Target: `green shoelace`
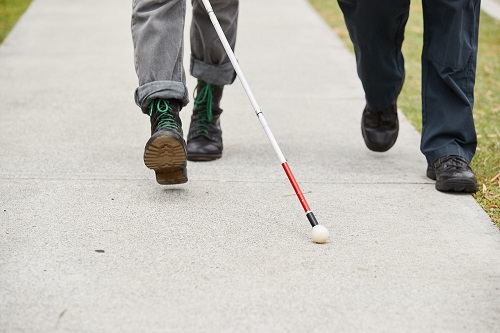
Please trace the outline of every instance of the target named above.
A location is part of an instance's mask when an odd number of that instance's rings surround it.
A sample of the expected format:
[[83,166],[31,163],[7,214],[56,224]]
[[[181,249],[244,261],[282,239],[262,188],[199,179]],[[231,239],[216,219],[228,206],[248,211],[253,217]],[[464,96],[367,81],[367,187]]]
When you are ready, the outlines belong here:
[[156,105],[156,110],[158,114],[159,121],[157,126],[162,129],[166,128],[176,130],[178,130],[178,126],[173,115],[169,111],[173,110],[169,105],[167,101],[162,99],[158,99],[151,102],[149,106],[149,115],[152,116],[154,110]]
[[[199,90],[196,96],[193,96],[194,100],[194,109],[196,113],[197,117],[197,121],[195,127],[195,134],[204,134],[208,135],[210,127],[209,126],[213,119],[213,113],[212,109],[213,105],[213,97],[212,86],[208,83],[203,87]],[[194,91],[196,91],[200,84],[199,82]]]

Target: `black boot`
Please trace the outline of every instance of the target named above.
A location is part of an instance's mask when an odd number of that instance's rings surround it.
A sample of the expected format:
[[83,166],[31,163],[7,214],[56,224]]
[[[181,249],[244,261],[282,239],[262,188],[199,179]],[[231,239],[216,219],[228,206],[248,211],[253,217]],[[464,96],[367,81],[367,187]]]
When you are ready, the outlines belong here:
[[472,170],[468,164],[467,160],[460,156],[452,155],[443,157],[428,166],[427,171],[427,177],[433,180],[436,180],[436,189],[443,192],[461,192],[472,193],[476,192],[478,188],[474,172]]
[[146,144],[144,155],[144,162],[147,167],[155,171],[156,175],[156,179],[158,183],[164,185],[184,183],[188,181],[186,166],[187,162],[186,157],[186,144],[183,138],[182,125],[179,113],[181,106],[180,101],[174,100],[170,100],[156,99],[149,105],[151,126],[151,137]]
[[187,139],[187,159],[191,161],[206,161],[218,159],[222,156],[223,145],[222,140],[222,133],[220,125],[220,116],[223,110],[219,106],[223,90],[223,86],[213,85],[203,81],[199,80],[196,89],[196,94],[194,102],[194,110],[191,118],[191,122]]
[[362,127],[362,134],[366,145],[371,151],[382,152],[389,150],[394,144],[398,136],[399,126],[396,103],[384,110],[370,110],[367,105],[363,111],[361,129]]

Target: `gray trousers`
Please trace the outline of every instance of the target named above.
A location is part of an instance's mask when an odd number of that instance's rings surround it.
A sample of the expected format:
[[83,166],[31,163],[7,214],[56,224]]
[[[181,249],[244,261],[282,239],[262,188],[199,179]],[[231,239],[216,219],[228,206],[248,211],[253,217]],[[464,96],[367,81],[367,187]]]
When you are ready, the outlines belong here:
[[[470,161],[474,155],[477,143],[473,117],[474,91],[480,8],[480,0],[423,0],[424,34],[422,57],[422,117],[423,123],[421,149],[429,164],[446,155],[459,155]],[[404,81],[404,60],[401,51],[405,27],[409,13],[410,0],[338,0],[355,50],[358,74],[365,90],[367,105],[373,109],[384,109],[396,101]]]
[[[139,81],[139,86],[135,92],[135,102],[146,114],[149,103],[155,99],[176,99],[181,101],[184,107],[189,101],[189,97],[183,64],[184,32],[186,9],[186,0],[133,0],[132,9],[132,23],[131,27],[134,49],[135,68]],[[221,85],[231,84],[236,79],[236,74],[219,39],[201,0],[192,0],[193,14],[190,34],[191,50],[190,74],[196,78],[212,84]],[[212,7],[233,50],[235,46],[236,38],[239,0],[211,0]]]

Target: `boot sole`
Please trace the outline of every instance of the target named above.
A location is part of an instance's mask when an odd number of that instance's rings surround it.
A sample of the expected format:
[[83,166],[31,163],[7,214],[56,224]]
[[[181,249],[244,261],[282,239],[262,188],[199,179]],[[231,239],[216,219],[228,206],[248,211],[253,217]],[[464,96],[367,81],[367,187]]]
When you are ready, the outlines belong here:
[[478,187],[475,181],[468,179],[449,179],[444,181],[437,181],[435,186],[437,190],[444,192],[460,192],[473,193],[477,191]]
[[146,148],[144,154],[144,162],[147,167],[155,171],[157,182],[162,185],[170,185],[186,183],[188,181],[186,165],[186,150],[181,137],[182,142],[177,137],[166,135],[163,135],[150,139],[146,145]]

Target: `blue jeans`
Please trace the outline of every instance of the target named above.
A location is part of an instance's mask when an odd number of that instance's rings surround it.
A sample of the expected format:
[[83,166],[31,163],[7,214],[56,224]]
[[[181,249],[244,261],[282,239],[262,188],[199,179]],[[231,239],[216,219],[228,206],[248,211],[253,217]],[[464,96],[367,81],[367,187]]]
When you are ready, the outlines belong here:
[[[184,107],[189,101],[188,92],[183,64],[184,32],[186,9],[186,0],[133,0],[132,7],[132,34],[134,49],[135,68],[139,81],[139,86],[135,92],[135,102],[146,114],[150,102],[155,99],[176,99],[181,101]],[[212,84],[221,85],[231,84],[236,79],[236,74],[219,39],[201,0],[192,0],[193,14],[190,34],[191,52],[190,73],[195,77]],[[212,0],[211,3],[229,42],[234,51],[236,39],[239,0]]]
[[[424,32],[422,59],[422,119],[423,123],[421,149],[429,164],[446,155],[460,155],[469,161],[473,158],[477,145],[476,133],[472,114],[474,99],[474,91],[480,6],[480,0],[423,0]],[[401,48],[404,37],[404,30],[408,17],[410,0],[338,0],[355,50],[358,74],[361,80],[366,96],[367,105],[372,109],[384,109],[396,101],[404,81],[404,61]]]

